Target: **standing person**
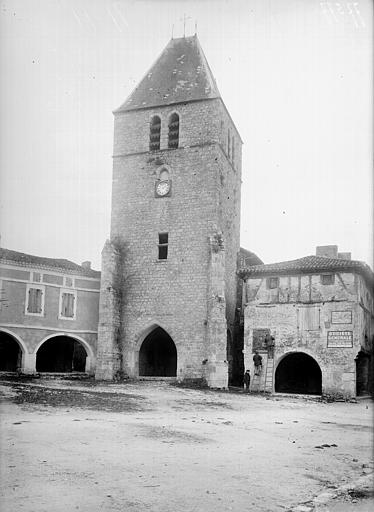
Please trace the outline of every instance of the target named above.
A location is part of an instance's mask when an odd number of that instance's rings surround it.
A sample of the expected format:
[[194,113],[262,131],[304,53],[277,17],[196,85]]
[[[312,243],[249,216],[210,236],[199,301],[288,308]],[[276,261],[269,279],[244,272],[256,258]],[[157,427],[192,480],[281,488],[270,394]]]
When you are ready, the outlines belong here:
[[274,352],[275,338],[268,333],[267,333],[265,338],[265,342],[268,354],[268,358],[271,359],[275,358],[274,357]]
[[262,370],[262,357],[258,352],[256,349],[254,357],[253,358],[255,369],[255,375],[260,375]]
[[244,378],[243,378],[245,386],[246,391],[249,392],[250,382],[251,377],[250,374],[250,370],[246,370],[245,375],[244,373]]

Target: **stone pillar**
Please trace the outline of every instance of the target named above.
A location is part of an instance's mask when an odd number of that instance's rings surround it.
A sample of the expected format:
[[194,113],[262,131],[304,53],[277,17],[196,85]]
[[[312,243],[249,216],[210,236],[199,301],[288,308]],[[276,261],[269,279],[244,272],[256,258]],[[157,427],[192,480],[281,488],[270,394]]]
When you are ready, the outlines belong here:
[[21,369],[22,373],[29,374],[35,374],[36,372],[36,354],[35,352],[31,353],[25,352],[23,355],[22,361],[22,365]]
[[120,289],[121,285],[120,272],[120,251],[107,239],[102,252],[102,266],[99,311],[98,339],[95,378],[98,380],[113,380],[121,368],[121,338],[120,300],[121,294]]
[[208,386],[214,388],[228,388],[228,363],[226,359],[227,335],[226,309],[225,292],[225,254],[222,234],[217,232],[210,238],[210,256],[209,277],[208,300],[207,331],[207,362],[206,375]]

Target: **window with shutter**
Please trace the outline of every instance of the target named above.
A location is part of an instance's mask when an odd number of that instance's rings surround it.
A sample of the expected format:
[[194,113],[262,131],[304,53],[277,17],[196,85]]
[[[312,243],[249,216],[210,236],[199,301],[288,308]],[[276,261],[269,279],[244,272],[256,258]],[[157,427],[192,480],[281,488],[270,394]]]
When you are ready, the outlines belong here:
[[76,315],[76,294],[70,290],[61,290],[60,295],[60,313],[59,317],[62,319],[75,319]]
[[62,301],[61,316],[70,318],[74,317],[74,304],[75,298],[74,294],[68,293],[63,293],[62,296]]
[[27,286],[26,305],[26,314],[37,315],[43,315],[44,303],[44,289],[41,287],[31,286]]
[[320,308],[312,306],[310,307],[304,307],[298,309],[298,326],[299,330],[304,331],[311,331],[320,329]]

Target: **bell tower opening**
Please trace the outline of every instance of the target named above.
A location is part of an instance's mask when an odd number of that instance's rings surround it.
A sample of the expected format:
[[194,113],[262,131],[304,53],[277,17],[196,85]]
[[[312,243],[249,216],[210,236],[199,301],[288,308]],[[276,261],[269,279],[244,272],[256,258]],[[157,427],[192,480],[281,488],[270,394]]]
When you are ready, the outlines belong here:
[[275,392],[302,394],[322,394],[322,375],[321,370],[317,362],[310,356],[304,353],[291,353],[283,358],[278,365],[275,374]]
[[144,339],[139,352],[139,376],[164,377],[175,377],[177,370],[177,351],[174,343],[172,339],[161,327],[157,327]]

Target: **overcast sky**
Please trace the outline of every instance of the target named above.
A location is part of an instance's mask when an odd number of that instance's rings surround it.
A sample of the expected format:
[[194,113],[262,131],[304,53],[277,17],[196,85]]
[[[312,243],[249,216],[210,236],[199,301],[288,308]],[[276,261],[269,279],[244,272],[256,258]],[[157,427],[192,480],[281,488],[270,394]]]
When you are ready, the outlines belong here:
[[196,1],[64,0],[6,0],[0,2],[0,88],[1,247],[38,255],[70,259],[77,262],[91,259],[95,268],[100,268],[100,253],[110,228],[113,120],[112,111],[122,103],[168,43],[174,24],[174,37],[183,36],[183,18],[186,14],[186,36],[194,33],[196,19],[199,39],[214,75],[223,99],[244,141],[243,164],[241,246],[253,251],[267,263],[286,260],[313,254],[316,245],[337,244],[340,251],[352,251],[352,257],[372,264],[372,136],[372,57],[372,1],[366,0],[351,2],[327,2],[311,0],[215,0]]

